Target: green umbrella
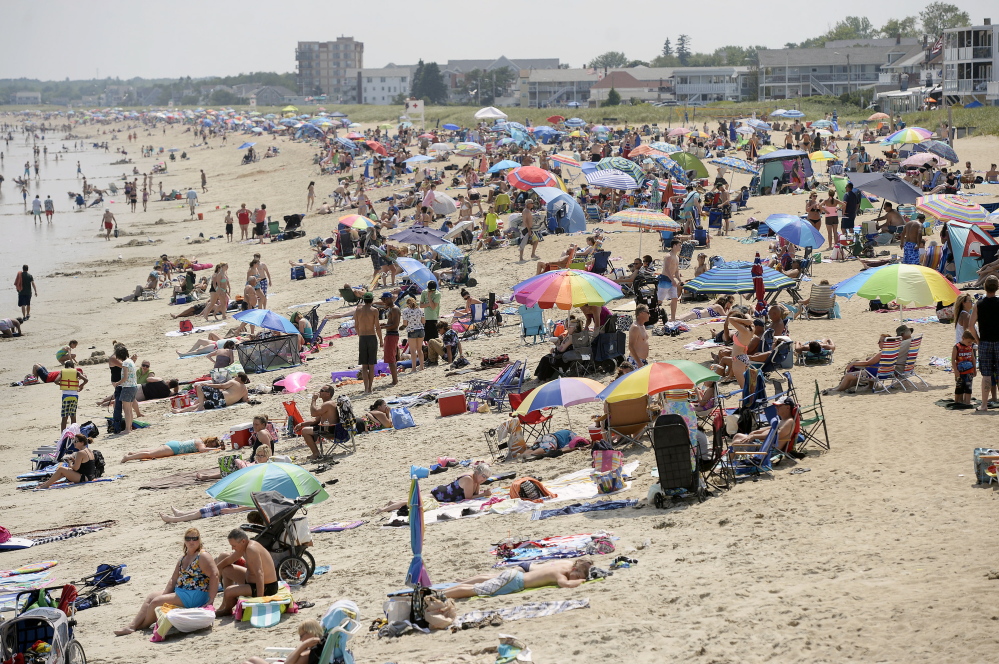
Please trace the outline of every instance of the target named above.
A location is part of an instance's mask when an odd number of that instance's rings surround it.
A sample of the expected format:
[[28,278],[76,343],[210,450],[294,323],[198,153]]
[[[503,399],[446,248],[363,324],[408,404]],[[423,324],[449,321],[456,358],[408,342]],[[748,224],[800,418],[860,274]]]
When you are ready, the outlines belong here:
[[319,503],[329,498],[328,494],[322,487],[322,483],[310,473],[300,466],[290,463],[269,462],[250,465],[223,478],[207,490],[208,494],[217,500],[248,507],[256,506],[252,499],[252,493],[264,491],[275,491],[287,498],[292,499],[319,491],[312,503]]
[[684,152],[671,154],[670,157],[676,162],[681,165],[685,172],[694,171],[696,178],[708,178],[708,172],[704,164],[694,155]]

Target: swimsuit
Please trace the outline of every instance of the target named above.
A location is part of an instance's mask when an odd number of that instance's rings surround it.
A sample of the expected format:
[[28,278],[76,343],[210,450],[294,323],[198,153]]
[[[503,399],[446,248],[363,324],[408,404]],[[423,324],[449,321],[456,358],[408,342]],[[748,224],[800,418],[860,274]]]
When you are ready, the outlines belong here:
[[902,264],[919,264],[919,254],[918,245],[914,242],[905,242],[903,249],[903,257]]
[[174,592],[182,602],[184,608],[195,608],[207,605],[209,600],[208,589],[209,578],[205,572],[201,569],[199,564],[200,554],[186,567],[181,567]]
[[482,596],[495,596],[515,593],[524,590],[524,570],[519,567],[507,569],[494,578],[478,584],[475,584],[474,588],[477,595]]
[[203,387],[202,392],[204,397],[203,404],[203,409],[217,409],[226,407],[227,405],[224,393],[220,389],[211,387]]
[[189,454],[197,452],[196,444],[194,440],[190,440],[188,441],[170,441],[165,444],[168,448],[170,448],[174,455]]
[[209,518],[221,515],[223,509],[233,509],[241,506],[226,502],[213,502],[198,510],[201,518]]
[[457,502],[465,500],[465,490],[459,485],[459,481],[465,477],[469,477],[469,475],[464,475],[445,485],[439,486],[431,490],[431,494],[440,502]]
[[263,594],[257,594],[257,589],[258,587],[256,583],[251,583],[249,584],[253,590],[252,597],[269,597],[274,595],[278,592],[279,586],[277,581],[274,581],[264,584]]

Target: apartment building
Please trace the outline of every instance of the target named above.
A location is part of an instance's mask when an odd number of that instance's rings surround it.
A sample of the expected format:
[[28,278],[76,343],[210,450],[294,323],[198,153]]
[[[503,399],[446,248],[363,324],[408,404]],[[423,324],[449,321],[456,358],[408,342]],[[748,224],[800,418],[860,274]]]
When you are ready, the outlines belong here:
[[374,69],[356,69],[348,70],[348,78],[352,81],[344,88],[344,103],[352,103],[378,105],[391,105],[399,94],[408,95],[412,85],[412,76],[416,66],[398,66],[390,64],[385,67]]
[[985,19],[982,25],[944,30],[943,59],[944,93],[949,97],[957,97],[962,104],[970,103],[974,100],[994,103],[999,102],[999,26],[993,25],[991,19]]
[[333,102],[344,102],[345,89],[354,85],[348,71],[363,69],[363,55],[364,45],[353,38],[341,36],[334,41],[320,42],[316,41],[298,42],[295,54],[297,65],[296,79],[299,95],[304,96],[316,96],[325,94]]

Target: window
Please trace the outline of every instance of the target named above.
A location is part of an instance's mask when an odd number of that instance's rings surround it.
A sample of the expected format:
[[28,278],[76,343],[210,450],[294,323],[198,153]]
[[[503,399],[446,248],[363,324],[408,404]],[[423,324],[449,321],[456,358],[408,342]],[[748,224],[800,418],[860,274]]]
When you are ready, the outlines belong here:
[[380,80],[381,83],[385,83],[386,82],[386,78],[385,77],[381,77]]
[[407,81],[407,77],[403,76],[405,77],[401,77],[401,83],[405,84]]
[[372,77],[368,77],[366,80],[366,82],[370,84],[371,83],[373,82],[373,78]]

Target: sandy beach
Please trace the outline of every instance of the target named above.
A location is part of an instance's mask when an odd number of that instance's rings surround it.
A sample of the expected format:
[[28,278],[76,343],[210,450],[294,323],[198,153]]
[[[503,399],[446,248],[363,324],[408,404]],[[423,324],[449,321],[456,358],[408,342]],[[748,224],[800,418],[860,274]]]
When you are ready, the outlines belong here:
[[[599,568],[625,554],[639,563],[576,589],[543,588],[527,594],[459,602],[458,613],[541,601],[589,598],[590,608],[478,629],[380,638],[366,627],[381,614],[386,593],[402,588],[412,554],[408,528],[389,528],[368,510],[406,496],[410,464],[427,466],[438,457],[489,459],[483,432],[508,418],[506,412],[441,418],[436,405],[413,407],[416,428],[357,436],[357,451],[320,474],[332,499],[307,510],[311,525],[363,519],[368,523],[350,531],[316,534],[312,554],[331,569],[294,593],[316,605],[266,630],[222,619],[211,629],[149,643],[150,630],[114,638],[147,594],[162,590],[179,555],[186,525],[198,526],[210,554],[227,553],[226,533],[245,521],[239,514],[180,524],[163,524],[159,512],[197,509],[211,501],[202,484],[157,491],[138,489],[149,481],[179,472],[217,467],[215,453],[119,464],[124,452],[197,436],[219,436],[261,412],[282,423],[284,395],[259,395],[261,404],[174,418],[163,401],[142,406],[149,427],[109,439],[97,400],[111,393],[107,365],[83,366],[91,382],[81,394],[79,421],[94,420],[103,429],[93,446],[105,455],[110,482],[43,492],[17,491],[14,475],[30,470],[31,451],[58,436],[59,393],[53,384],[10,388],[37,364],[54,365],[56,349],[75,338],[80,359],[122,342],[162,378],[192,379],[212,368],[208,359],[176,359],[193,339],[164,336],[178,327],[167,299],[126,303],[114,302],[143,282],[159,254],[230,265],[230,277],[240,293],[246,265],[258,250],[272,275],[268,308],[287,315],[291,305],[331,298],[341,285],[368,283],[372,266],[368,259],[337,262],[330,276],[291,282],[287,261],[311,257],[307,238],[330,235],[340,215],[306,215],[303,239],[259,245],[197,240],[223,234],[225,210],[265,203],[273,218],[305,212],[307,184],[315,179],[318,203],[327,200],[336,182],[312,165],[315,145],[262,138],[256,149],[280,145],[280,156],[240,166],[240,134],[196,148],[182,128],[139,130],[139,143],[185,149],[191,160],[170,162],[163,189],[197,187],[204,169],[209,191],[198,194],[203,221],[189,220],[186,205],[150,201],[148,211],[133,213],[114,203],[121,236],[107,243],[97,235],[99,211],[61,213],[54,223],[71,227],[88,257],[79,261],[70,243],[58,268],[34,271],[39,290],[22,338],[0,340],[0,374],[8,433],[1,446],[0,526],[19,532],[113,519],[118,525],[86,536],[0,554],[0,569],[57,559],[52,576],[61,584],[81,579],[102,563],[127,564],[131,582],[111,590],[112,603],[78,613],[76,634],[92,662],[240,662],[270,646],[294,646],[299,622],[320,616],[333,601],[350,598],[360,606],[363,630],[349,642],[357,662],[493,662],[499,634],[514,634],[532,648],[535,662],[578,662],[607,657],[632,662],[945,662],[990,661],[999,643],[999,610],[990,607],[993,561],[995,488],[975,485],[972,448],[997,444],[996,412],[948,411],[934,404],[953,395],[954,375],[928,365],[931,355],[949,358],[955,335],[952,324],[911,323],[924,338],[918,369],[930,387],[885,395],[837,395],[823,398],[832,450],[781,463],[770,480],[746,481],[703,502],[660,511],[644,501],[657,463],[650,448],[628,447],[625,462],[639,462],[631,488],[619,497],[639,499],[639,507],[530,521],[528,514],[487,515],[427,525],[423,557],[433,582],[446,582],[491,571],[493,544],[509,536],[523,539],[606,531],[617,537],[615,554],[593,557]],[[834,387],[847,363],[875,352],[878,334],[894,332],[901,314],[869,312],[867,299],[841,300],[842,319],[793,321],[790,332],[797,342],[830,336],[838,346],[832,366],[794,367],[793,379],[806,405],[816,388]],[[536,273],[534,261],[518,263],[516,247],[473,253],[478,297],[507,295],[514,284]],[[501,334],[463,343],[471,362],[505,353],[534,367],[550,345],[524,345],[517,316],[505,316]],[[301,369],[314,375],[308,391],[296,395],[301,410],[329,374],[357,363],[357,339],[335,339]],[[493,464],[493,469],[547,479],[589,467],[589,453],[575,452],[530,463]],[[717,322],[674,337],[651,337],[652,358],[708,361],[708,351],[686,351],[683,345],[722,327]],[[378,378],[375,398],[454,385],[443,366],[401,377],[397,388]],[[733,221],[804,211],[805,195],[758,196]],[[955,141],[957,154],[983,172],[999,151],[999,138],[972,137]],[[638,255],[640,233],[603,223],[614,264],[624,266]],[[741,244],[741,231],[712,239],[709,254],[750,261],[766,244]],[[858,261],[816,264],[813,277],[836,283],[858,272]],[[543,260],[556,259],[579,236],[549,236],[537,249]],[[303,461],[309,453],[301,438],[281,439],[277,451]],[[574,405],[568,414],[577,433],[601,405]],[[360,413],[375,400],[351,384],[342,389]],[[4,216],[9,234],[30,233],[31,217]],[[975,202],[996,202],[999,185],[979,185]],[[19,164],[8,159],[3,193],[8,205],[16,192],[9,181]],[[452,470],[423,481],[425,491],[458,477]],[[442,312],[462,305],[457,290],[444,290]],[[655,234],[645,234],[641,251],[662,257]],[[15,316],[14,294],[7,291],[1,316]],[[130,149],[142,173],[162,157],[143,159]],[[284,373],[252,375],[253,384],[270,382]],[[567,427],[566,409],[558,409],[553,428]],[[50,192],[67,211],[64,185]],[[3,278],[9,283],[23,260],[17,257]],[[907,319],[934,315],[926,308],[904,313]],[[368,189],[372,201],[398,188]],[[331,302],[320,313],[335,313],[343,303]],[[735,188],[748,184],[749,175],[736,175]],[[156,242],[132,247],[129,241],[147,238]]]

